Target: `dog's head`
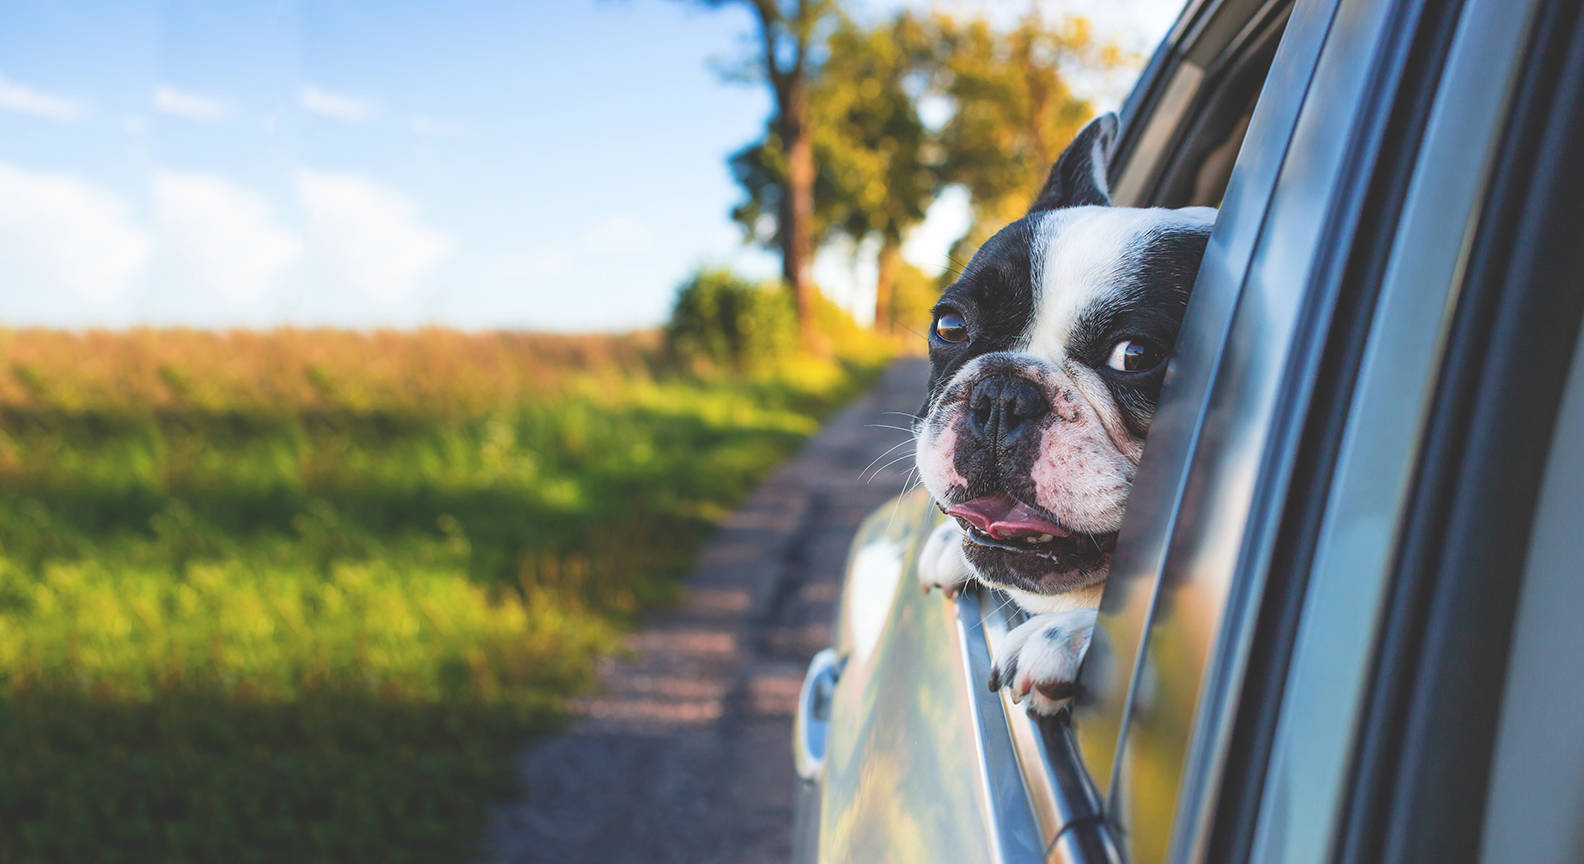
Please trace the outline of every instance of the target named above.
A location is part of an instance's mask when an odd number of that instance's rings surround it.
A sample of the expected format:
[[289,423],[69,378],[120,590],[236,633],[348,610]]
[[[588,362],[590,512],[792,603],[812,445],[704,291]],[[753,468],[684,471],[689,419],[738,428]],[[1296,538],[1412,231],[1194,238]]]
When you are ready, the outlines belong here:
[[965,555],[983,582],[1039,594],[1060,593],[1104,579],[1166,367],[1216,212],[1212,208],[1152,209],[1110,207],[1106,164],[1118,130],[1116,117],[1107,113],[1084,128],[1058,160],[1030,212],[986,241],[937,303],[928,339],[932,369],[929,395],[919,428],[916,458],[924,483],[939,504],[965,527]]

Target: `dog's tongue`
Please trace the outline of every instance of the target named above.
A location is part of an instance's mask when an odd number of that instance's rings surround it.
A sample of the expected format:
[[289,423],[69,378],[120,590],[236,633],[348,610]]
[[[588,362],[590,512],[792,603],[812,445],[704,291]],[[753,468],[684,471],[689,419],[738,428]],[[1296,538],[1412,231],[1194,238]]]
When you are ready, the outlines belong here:
[[1061,537],[1069,536],[1071,531],[1039,515],[1026,506],[1003,494],[995,494],[980,497],[951,506],[946,511],[948,515],[965,520],[976,528],[996,539],[1005,539],[1045,534]]

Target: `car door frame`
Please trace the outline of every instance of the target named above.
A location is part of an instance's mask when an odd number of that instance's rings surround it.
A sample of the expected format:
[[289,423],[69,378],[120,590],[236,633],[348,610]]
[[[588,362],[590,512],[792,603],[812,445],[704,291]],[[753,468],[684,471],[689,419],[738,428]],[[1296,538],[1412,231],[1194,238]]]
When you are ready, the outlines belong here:
[[[1242,156],[1202,270],[1169,381],[1107,591],[1097,643],[1111,652],[1086,664],[1084,684],[1098,696],[1077,718],[1102,734],[1079,737],[1092,769],[1111,768],[1106,815],[1119,844],[1136,860],[1327,860],[1339,835],[1373,639],[1336,646],[1351,621],[1372,628],[1381,611],[1383,583],[1409,494],[1415,459],[1466,250],[1445,240],[1467,237],[1487,178],[1513,76],[1498,67],[1486,80],[1470,79],[1470,50],[1491,47],[1513,67],[1527,39],[1531,2],[1515,7],[1474,0],[1459,4],[1341,2],[1298,4],[1294,27],[1331,13],[1309,82],[1263,208],[1247,206],[1261,173]],[[1164,764],[1167,810],[1150,812],[1134,771]],[[1349,559],[1347,546],[1360,540],[1334,526],[1389,528]],[[1436,176],[1416,173],[1423,147],[1436,152],[1434,165],[1462,167]],[[1128,831],[1146,821],[1172,825],[1143,845]],[[1270,107],[1251,124],[1249,139],[1275,125]],[[1281,778],[1282,766],[1309,765],[1305,782]],[[1441,78],[1444,65],[1462,90],[1458,104]],[[1356,489],[1339,485],[1338,466],[1355,471]],[[1402,431],[1379,434],[1383,418],[1399,422]],[[1382,339],[1401,334],[1409,344],[1382,347]],[[1403,324],[1417,306],[1420,321]]]

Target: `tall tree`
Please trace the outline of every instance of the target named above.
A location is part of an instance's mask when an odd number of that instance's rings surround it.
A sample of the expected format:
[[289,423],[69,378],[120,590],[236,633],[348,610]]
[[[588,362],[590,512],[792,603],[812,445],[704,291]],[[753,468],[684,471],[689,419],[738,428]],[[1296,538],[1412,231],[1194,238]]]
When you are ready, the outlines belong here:
[[[935,58],[924,23],[906,12],[868,28],[841,16],[826,38],[826,58],[808,90],[814,164],[811,238],[817,248],[840,234],[859,244],[872,237],[879,240],[875,320],[879,329],[890,329],[893,287],[902,264],[900,249],[905,232],[920,221],[940,186],[931,135],[918,114],[918,100],[929,88]],[[732,212],[752,237],[767,245],[782,242],[778,224],[768,216],[779,211],[786,182],[787,153],[776,128],[770,127],[764,138],[733,155],[732,167],[748,198]]]
[[[821,39],[821,62],[804,73],[805,140],[812,167],[808,216],[795,225],[808,233],[805,249],[812,250],[841,235],[856,241],[879,239],[875,322],[885,330],[897,319],[893,301],[897,277],[906,267],[899,252],[906,232],[920,221],[944,184],[961,184],[971,193],[971,227],[953,250],[960,261],[995,228],[1021,215],[1059,152],[1093,112],[1070,88],[1070,75],[1103,69],[1119,60],[1117,49],[1095,44],[1083,19],[1069,19],[1054,26],[1031,14],[1004,32],[982,17],[960,20],[941,13],[923,20],[905,12],[867,28],[833,11]],[[752,240],[785,250],[791,242],[786,214],[796,188],[793,155],[778,114],[767,125],[764,137],[731,156],[731,168],[747,196],[732,212]],[[946,119],[934,128],[923,121],[919,107],[927,100],[938,100]]]
[[823,160],[819,167],[839,196],[831,207],[832,227],[859,243],[870,237],[879,239],[875,292],[875,328],[892,330],[894,289],[902,267],[901,246],[906,232],[921,221],[940,189],[940,174],[935,163],[932,137],[917,108],[934,76],[931,37],[921,21],[905,12],[868,30],[844,20],[829,36],[830,53],[815,90],[814,110],[820,121]]
[[782,193],[779,197],[776,235],[781,250],[783,275],[793,294],[799,323],[805,342],[812,336],[812,255],[814,248],[814,197],[815,165],[809,89],[818,67],[821,30],[837,12],[834,0],[701,0],[708,6],[743,5],[753,13],[758,39],[752,62],[770,88],[775,106],[771,121],[780,149],[775,161],[764,162],[764,167],[782,174]]
[[954,250],[959,261],[1000,226],[1023,214],[1061,150],[1095,112],[1091,104],[1072,90],[1072,74],[1101,70],[1118,64],[1123,58],[1116,46],[1096,43],[1086,19],[1072,17],[1052,25],[1032,13],[1007,32],[998,32],[983,18],[960,21],[941,14],[932,19],[939,54],[940,91],[950,104],[950,116],[940,131],[943,180],[966,187],[972,200],[972,226]]

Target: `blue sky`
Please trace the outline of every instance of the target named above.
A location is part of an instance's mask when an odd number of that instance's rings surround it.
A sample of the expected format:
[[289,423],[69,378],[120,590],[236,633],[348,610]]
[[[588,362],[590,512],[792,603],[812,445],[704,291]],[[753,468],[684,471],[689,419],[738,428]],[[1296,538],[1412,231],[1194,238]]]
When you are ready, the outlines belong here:
[[[78,327],[150,324],[218,327],[302,324],[365,327],[441,324],[470,328],[615,329],[653,325],[664,318],[677,283],[701,263],[721,263],[764,277],[778,270],[772,255],[743,247],[726,211],[738,197],[724,159],[760,131],[770,104],[762,89],[721,83],[709,60],[734,57],[750,32],[747,12],[665,0],[601,0],[428,4],[397,2],[0,2],[0,230],[0,324]],[[1041,2],[1051,11],[1089,13],[1102,31],[1146,51],[1173,18],[1173,0]],[[963,222],[964,199],[949,193],[908,244],[908,255],[923,267],[938,268]],[[823,252],[815,276],[837,297],[863,308],[868,269],[854,249]],[[988,1],[958,0],[947,8],[999,8]],[[892,5],[882,2],[859,11],[879,15]]]

